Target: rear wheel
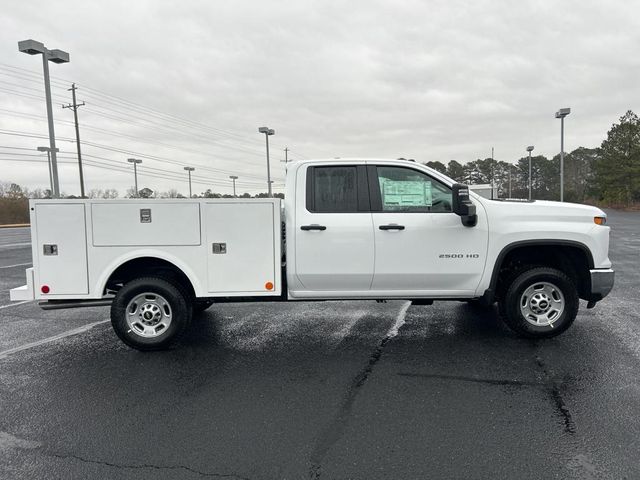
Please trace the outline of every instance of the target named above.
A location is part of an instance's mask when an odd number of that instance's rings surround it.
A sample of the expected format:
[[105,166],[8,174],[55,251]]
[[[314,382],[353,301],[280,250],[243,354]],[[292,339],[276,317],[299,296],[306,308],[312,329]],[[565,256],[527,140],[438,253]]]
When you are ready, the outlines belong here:
[[546,267],[532,267],[517,274],[512,280],[499,304],[499,310],[502,320],[513,330],[521,336],[532,338],[546,338],[558,335],[570,327],[576,317],[579,306],[579,298],[575,284],[567,275],[558,270]]
[[111,307],[111,321],[115,332],[124,343],[133,348],[140,350],[157,350],[166,349],[180,338],[190,324],[192,315],[192,307],[188,296],[180,287],[160,278],[152,277],[146,277],[133,280],[124,285],[117,293]]

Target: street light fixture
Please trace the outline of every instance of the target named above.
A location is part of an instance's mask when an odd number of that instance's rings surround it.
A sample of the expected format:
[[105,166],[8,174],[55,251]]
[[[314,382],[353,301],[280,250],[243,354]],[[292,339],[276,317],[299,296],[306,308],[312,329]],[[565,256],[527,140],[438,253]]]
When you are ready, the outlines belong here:
[[184,167],[184,170],[188,171],[189,183],[189,198],[192,198],[192,191],[191,176],[191,172],[195,170],[195,168],[193,167]]
[[528,153],[529,160],[528,171],[529,169],[528,178],[528,198],[530,202],[532,199],[532,166],[531,153],[534,149],[534,146],[529,146],[525,149]]
[[[37,146],[37,151],[42,152],[47,152],[48,162],[49,177],[50,183],[50,188],[51,196],[55,198],[56,194],[57,195],[54,189],[53,175],[52,171],[51,158],[50,151],[51,151],[50,147],[42,146],[38,147]],[[56,154],[59,150],[58,147],[57,149],[56,147]]]
[[57,163],[57,154],[58,150],[55,145],[55,137],[50,82],[48,61],[59,64],[69,62],[69,54],[59,49],[48,50],[43,43],[31,39],[18,42],[19,51],[31,55],[42,54],[43,63],[44,81],[50,145],[49,150],[52,174],[52,185],[53,183],[52,196],[56,199],[59,195],[59,187]]
[[559,118],[561,121],[561,141],[560,164],[560,201],[563,202],[564,192],[564,118],[571,113],[571,108],[562,108],[555,113],[555,118]]
[[236,196],[236,181],[238,178],[238,176],[232,175],[228,177],[233,181],[233,193],[234,199]]
[[275,130],[271,129],[267,127],[259,127],[258,132],[265,134],[266,142],[266,147],[267,169],[268,196],[270,199],[272,196],[272,185],[270,174],[269,146],[269,139],[268,141],[269,136],[275,134]]
[[135,197],[139,197],[138,185],[137,178],[137,164],[141,164],[143,160],[132,158],[128,158],[127,160],[128,162],[133,164],[134,168],[134,172],[135,192]]

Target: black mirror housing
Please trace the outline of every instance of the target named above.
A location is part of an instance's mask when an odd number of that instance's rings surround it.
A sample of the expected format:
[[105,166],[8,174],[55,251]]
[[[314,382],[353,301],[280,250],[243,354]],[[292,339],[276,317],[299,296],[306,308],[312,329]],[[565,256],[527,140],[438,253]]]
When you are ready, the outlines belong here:
[[466,185],[457,183],[452,186],[452,206],[453,212],[461,217],[462,224],[465,226],[475,226],[477,222],[476,207],[470,199],[469,192],[469,187]]

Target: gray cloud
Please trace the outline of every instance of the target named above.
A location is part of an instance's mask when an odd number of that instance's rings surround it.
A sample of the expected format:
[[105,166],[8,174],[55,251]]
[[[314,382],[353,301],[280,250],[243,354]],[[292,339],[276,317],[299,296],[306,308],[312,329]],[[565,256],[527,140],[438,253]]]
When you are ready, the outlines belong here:
[[[345,2],[332,1],[248,2],[182,1],[93,2],[40,0],[31,2],[5,1],[0,26],[0,51],[3,63],[40,73],[40,62],[17,52],[16,41],[32,37],[71,53],[71,64],[51,66],[56,79],[55,97],[69,102],[66,79],[80,84],[79,98],[88,101],[80,110],[83,140],[194,165],[198,175],[221,183],[233,172],[246,181],[243,190],[264,190],[265,167],[263,139],[256,130],[262,124],[275,128],[273,174],[280,183],[284,176],[282,148],[290,146],[293,158],[338,156],[413,157],[419,160],[466,161],[488,156],[494,145],[497,160],[515,161],[529,144],[536,144],[536,152],[551,156],[559,151],[559,125],[552,115],[559,107],[570,106],[574,111],[567,121],[566,148],[599,145],[611,124],[628,109],[640,110],[637,82],[640,64],[636,51],[640,38],[640,5],[636,2],[389,1]],[[1,89],[41,96],[42,85],[2,74],[11,71],[0,65],[0,81],[21,84],[17,86],[0,83],[0,108],[39,116],[45,113],[43,102]],[[47,176],[43,164],[1,162],[0,178],[32,186],[46,186]],[[87,167],[88,188],[113,187],[123,190],[131,184],[131,174]],[[46,133],[46,122],[0,111],[0,129]],[[212,127],[208,129],[151,115],[89,89],[117,96],[150,108]],[[57,136],[73,138],[70,111],[55,109]],[[61,174],[63,189],[73,194],[78,190],[76,167],[66,163]],[[140,183],[162,191],[175,187],[186,193],[186,182],[148,178]],[[34,147],[46,141],[0,135],[0,145]],[[84,152],[125,163],[127,155],[86,146]],[[145,159],[144,167],[161,168],[182,174],[180,165]],[[73,153],[73,144],[62,141],[61,148]],[[115,136],[88,127],[112,131],[129,137]],[[142,125],[142,117],[156,123]]]

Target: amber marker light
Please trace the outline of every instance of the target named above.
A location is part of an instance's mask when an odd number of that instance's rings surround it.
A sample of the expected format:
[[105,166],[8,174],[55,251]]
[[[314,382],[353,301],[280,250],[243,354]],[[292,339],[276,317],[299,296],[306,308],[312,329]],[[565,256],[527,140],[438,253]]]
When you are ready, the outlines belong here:
[[602,216],[595,216],[594,219],[594,223],[598,225],[605,225],[606,223],[606,217]]
[[266,282],[265,284],[265,288],[270,291],[271,290],[273,290],[274,286],[272,282]]

